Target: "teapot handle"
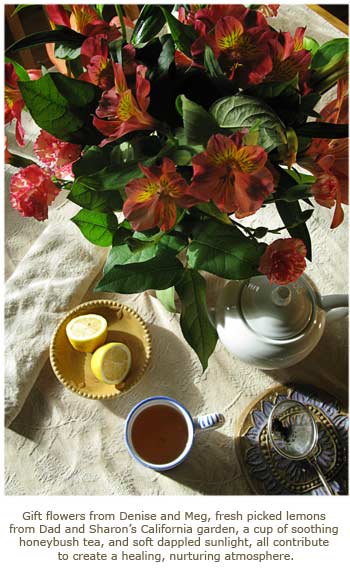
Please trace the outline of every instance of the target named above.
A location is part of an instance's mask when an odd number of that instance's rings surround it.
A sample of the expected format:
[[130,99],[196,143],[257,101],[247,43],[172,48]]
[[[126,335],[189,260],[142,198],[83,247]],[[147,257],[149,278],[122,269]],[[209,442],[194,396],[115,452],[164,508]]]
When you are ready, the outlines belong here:
[[327,319],[330,321],[340,320],[348,315],[349,298],[347,294],[339,294],[337,295],[330,295],[324,296],[320,298],[320,304],[323,310],[327,311]]

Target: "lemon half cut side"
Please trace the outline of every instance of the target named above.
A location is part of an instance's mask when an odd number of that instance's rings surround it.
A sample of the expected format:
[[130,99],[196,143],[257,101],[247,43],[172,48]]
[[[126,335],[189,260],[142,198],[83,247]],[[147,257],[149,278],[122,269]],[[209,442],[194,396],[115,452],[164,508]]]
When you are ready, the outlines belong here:
[[106,384],[113,385],[117,385],[123,382],[130,370],[131,366],[131,353],[129,349],[125,344],[118,342],[110,342],[97,349],[93,354],[91,360],[91,369],[96,378]]
[[97,314],[89,314],[85,315],[81,315],[74,318],[67,324],[66,329],[67,337],[74,349],[83,352],[93,352],[99,347],[103,345],[106,340],[108,328],[106,319],[102,316]]

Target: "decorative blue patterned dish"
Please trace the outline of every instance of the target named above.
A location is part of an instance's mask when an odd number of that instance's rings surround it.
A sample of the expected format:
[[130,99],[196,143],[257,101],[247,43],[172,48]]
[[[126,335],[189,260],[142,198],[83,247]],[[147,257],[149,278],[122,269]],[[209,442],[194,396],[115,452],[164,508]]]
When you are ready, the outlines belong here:
[[299,461],[286,459],[277,453],[271,445],[267,432],[267,424],[269,415],[274,405],[288,398],[295,400],[309,407],[317,423],[319,436],[316,454],[317,461],[323,472],[336,494],[348,494],[348,468],[347,464],[348,446],[348,415],[346,410],[342,408],[337,400],[320,390],[299,387],[295,385],[287,387],[281,386],[268,391],[258,398],[254,405],[243,418],[238,435],[237,442],[238,453],[242,467],[253,490],[258,494],[281,495],[325,495],[326,493],[313,467],[305,460]]

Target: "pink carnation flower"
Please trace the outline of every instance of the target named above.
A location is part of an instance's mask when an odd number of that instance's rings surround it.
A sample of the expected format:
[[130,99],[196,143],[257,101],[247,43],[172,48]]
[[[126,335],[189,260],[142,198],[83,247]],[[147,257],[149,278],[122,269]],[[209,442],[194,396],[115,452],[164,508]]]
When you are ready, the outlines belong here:
[[73,177],[72,168],[72,163],[80,157],[82,147],[83,146],[62,141],[43,130],[42,129],[34,145],[34,151],[39,160],[45,164],[50,170],[54,172],[56,177],[64,179]]
[[291,238],[275,240],[266,249],[260,260],[259,270],[262,274],[266,275],[270,282],[281,285],[293,282],[303,273],[306,267],[306,262],[305,258],[307,253],[306,247],[304,243],[301,239]]
[[10,200],[11,204],[22,216],[29,217],[33,217],[40,221],[48,218],[48,207],[59,193],[60,189],[54,185],[49,174],[38,166],[34,164],[20,170],[20,171],[12,177],[10,188]]

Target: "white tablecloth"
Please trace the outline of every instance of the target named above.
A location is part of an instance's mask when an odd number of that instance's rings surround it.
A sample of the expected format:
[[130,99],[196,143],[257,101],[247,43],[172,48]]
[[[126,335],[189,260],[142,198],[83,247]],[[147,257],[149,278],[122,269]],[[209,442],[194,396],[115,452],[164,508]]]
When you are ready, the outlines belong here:
[[[23,343],[31,324],[30,339],[59,317],[80,301],[96,298],[93,292],[94,278],[101,268],[106,251],[91,247],[68,219],[75,209],[70,203],[59,198],[45,223],[22,218],[6,203],[6,237],[5,246],[7,286],[7,305],[11,300],[14,322],[7,322],[7,334],[16,358],[20,358],[22,349],[28,365],[25,373],[20,365],[18,372],[25,376],[28,389],[34,383],[30,393],[14,397],[10,418],[19,411],[5,435],[6,493],[10,495],[123,495],[249,494],[250,490],[235,453],[234,432],[241,414],[257,395],[279,383],[299,382],[316,385],[345,399],[347,392],[347,322],[343,320],[328,326],[319,345],[305,361],[289,369],[266,372],[247,366],[229,354],[219,342],[204,374],[196,357],[181,335],[178,315],[168,313],[151,294],[121,295],[97,294],[97,298],[112,297],[133,307],[147,322],[152,336],[153,354],[150,368],[140,383],[126,394],[112,401],[97,401],[84,399],[63,387],[54,376],[48,358],[47,346],[38,358],[27,353]],[[168,394],[185,404],[194,416],[216,410],[225,413],[227,423],[220,429],[200,436],[189,458],[178,468],[165,474],[158,474],[137,464],[128,455],[123,439],[124,419],[134,404],[149,395]],[[309,224],[313,248],[313,263],[308,265],[307,272],[322,293],[348,292],[347,273],[348,253],[347,220],[336,230],[330,231],[331,211],[316,205],[314,215]],[[307,25],[309,34],[321,42],[342,34],[305,6],[281,6],[279,17],[271,22],[275,27],[293,32],[297,26]],[[66,257],[63,238],[79,244],[76,256],[77,275],[72,285],[75,292],[56,302],[51,302],[57,292],[44,292],[51,305],[44,307],[38,288],[38,281],[59,286],[62,263]],[[249,221],[261,225],[268,221],[270,227],[281,226],[275,208],[257,212]],[[12,372],[14,380],[5,384],[13,391],[16,387],[18,374]],[[84,278],[78,277],[82,259],[86,265]],[[23,332],[18,318],[21,313],[25,319]],[[57,256],[57,267],[47,263]],[[7,180],[14,169],[9,168],[5,171]],[[29,125],[29,135],[35,140],[33,128]],[[74,255],[70,254],[70,266],[74,266]]]

